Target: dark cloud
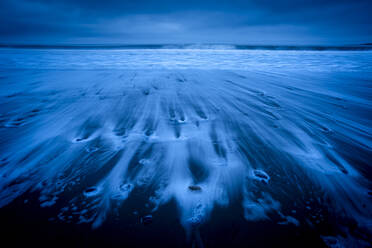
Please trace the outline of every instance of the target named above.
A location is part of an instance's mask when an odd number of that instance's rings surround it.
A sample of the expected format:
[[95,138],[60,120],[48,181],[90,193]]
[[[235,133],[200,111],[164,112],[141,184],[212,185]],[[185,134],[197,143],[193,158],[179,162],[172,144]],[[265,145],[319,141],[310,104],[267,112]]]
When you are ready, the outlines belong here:
[[370,42],[372,31],[372,21],[368,14],[372,12],[372,5],[370,0],[349,1],[343,0],[330,0],[326,1],[316,0],[253,0],[249,1],[209,0],[199,1],[193,0],[185,1],[157,0],[159,1],[142,0],[132,1],[106,0],[0,0],[0,42],[25,43],[49,43],[53,42],[62,43],[187,43],[191,42],[240,43],[268,43],[272,44],[283,43],[293,44],[298,43],[304,44],[333,43],[351,43]]

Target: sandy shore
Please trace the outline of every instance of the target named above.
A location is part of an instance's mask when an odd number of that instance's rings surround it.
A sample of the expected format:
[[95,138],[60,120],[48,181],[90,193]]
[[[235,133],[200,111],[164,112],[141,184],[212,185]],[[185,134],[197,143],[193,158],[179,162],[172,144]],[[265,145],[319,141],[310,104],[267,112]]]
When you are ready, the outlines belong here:
[[[279,242],[295,245],[309,239],[309,244],[369,244],[371,221],[370,161],[371,155],[371,73],[287,72],[220,70],[14,70],[2,71],[0,91],[0,197],[1,215],[14,218],[14,211],[37,214],[42,230],[50,226],[64,235],[66,240],[84,242],[69,232],[68,228],[85,230],[84,237],[102,232],[99,237],[102,242],[111,235],[113,244],[146,244],[141,235],[148,237],[148,243],[183,246],[192,243],[209,246],[250,243],[252,247]],[[24,218],[24,226],[32,225],[35,220],[29,216]],[[125,239],[132,236],[131,242],[119,239],[120,232]],[[168,235],[179,237],[172,241],[166,239]],[[273,238],[267,240],[260,231]]]

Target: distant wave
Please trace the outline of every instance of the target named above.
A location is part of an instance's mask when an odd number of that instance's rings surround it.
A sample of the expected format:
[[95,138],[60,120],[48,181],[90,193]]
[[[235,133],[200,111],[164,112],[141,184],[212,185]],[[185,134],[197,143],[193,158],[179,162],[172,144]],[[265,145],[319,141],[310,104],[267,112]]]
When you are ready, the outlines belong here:
[[293,45],[295,46],[281,45],[249,45],[227,44],[142,44],[138,45],[134,44],[130,44],[120,45],[121,44],[104,45],[100,44],[90,45],[83,44],[75,45],[70,44],[66,45],[56,45],[34,44],[0,44],[0,48],[31,49],[179,49],[202,50],[303,50],[326,51],[330,50],[341,51],[357,51],[372,50],[372,46],[367,43],[366,44],[346,46],[301,46]]
[[207,49],[216,50],[233,50],[238,49],[236,45],[222,44],[184,44],[182,45],[162,45],[161,49],[199,49],[203,50]]

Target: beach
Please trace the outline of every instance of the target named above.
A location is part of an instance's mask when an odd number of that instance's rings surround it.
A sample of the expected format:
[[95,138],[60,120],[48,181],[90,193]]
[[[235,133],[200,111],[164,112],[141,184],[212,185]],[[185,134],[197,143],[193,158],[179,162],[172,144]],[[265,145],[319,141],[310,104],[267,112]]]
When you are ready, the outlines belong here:
[[235,247],[261,247],[281,244],[288,247],[351,246],[368,247],[371,238],[372,208],[371,188],[372,172],[371,163],[372,51],[300,51],[205,49],[24,49],[1,48],[0,56],[0,215],[7,230],[4,235],[12,239],[20,234],[38,241],[38,237],[47,236],[75,246],[101,244],[123,246],[204,247],[230,246]]

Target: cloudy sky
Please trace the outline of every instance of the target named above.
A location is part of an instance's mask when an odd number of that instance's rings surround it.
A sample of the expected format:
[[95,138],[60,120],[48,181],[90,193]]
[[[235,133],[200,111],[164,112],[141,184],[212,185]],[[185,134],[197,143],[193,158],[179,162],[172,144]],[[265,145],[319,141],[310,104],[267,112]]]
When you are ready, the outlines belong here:
[[372,0],[366,0],[236,0],[130,0],[0,0],[0,43],[18,43],[59,44],[64,43],[85,44],[89,43],[100,44],[112,43],[119,44],[129,43],[144,44],[171,43],[211,43],[266,44],[270,45],[283,44],[293,45],[298,44],[316,45],[321,44],[355,44],[372,42]]

